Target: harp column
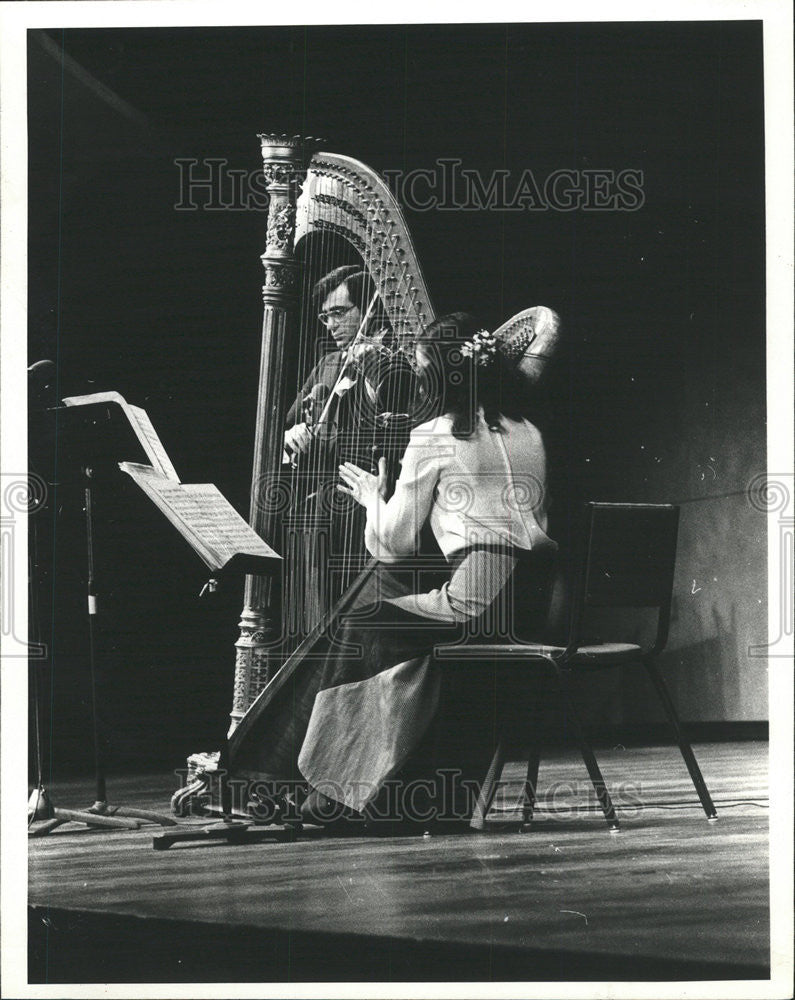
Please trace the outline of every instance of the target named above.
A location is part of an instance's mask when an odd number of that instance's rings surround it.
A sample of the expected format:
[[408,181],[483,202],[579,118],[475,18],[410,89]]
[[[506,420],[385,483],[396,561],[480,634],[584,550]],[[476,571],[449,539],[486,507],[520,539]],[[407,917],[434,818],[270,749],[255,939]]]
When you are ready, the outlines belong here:
[[[284,376],[285,343],[292,330],[298,290],[298,266],[294,254],[296,199],[299,186],[304,181],[310,151],[308,139],[263,133],[260,137],[266,186],[269,197],[266,249],[261,258],[264,267],[262,340],[249,523],[260,536],[279,550],[277,535],[280,511],[278,480],[283,450],[284,419],[286,407]],[[276,640],[271,605],[273,597],[270,577],[249,575],[246,579],[244,602],[240,623],[240,636],[236,643],[235,679],[230,734],[270,678],[269,652]]]

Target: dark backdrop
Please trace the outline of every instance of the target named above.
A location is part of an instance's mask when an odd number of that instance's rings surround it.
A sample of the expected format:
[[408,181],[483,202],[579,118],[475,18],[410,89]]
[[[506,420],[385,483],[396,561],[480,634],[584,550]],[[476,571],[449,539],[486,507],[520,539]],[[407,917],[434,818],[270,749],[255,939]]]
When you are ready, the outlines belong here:
[[[322,135],[328,148],[354,156],[379,171],[431,168],[442,158],[456,158],[485,178],[506,168],[514,185],[527,167],[541,182],[556,169],[640,169],[645,201],[637,211],[406,211],[436,310],[470,309],[490,328],[529,304],[551,305],[563,318],[568,348],[553,377],[551,531],[566,549],[581,499],[680,502],[684,506],[668,670],[687,718],[707,720],[766,719],[764,662],[747,657],[748,643],[765,641],[764,517],[744,497],[747,483],[764,468],[764,200],[761,26],[727,23],[82,30],[29,33],[29,356],[57,361],[59,395],[112,388],[147,408],[184,482],[214,482],[246,513],[255,419],[265,210],[180,210],[179,158],[223,158],[231,169],[258,170],[258,131]],[[236,588],[199,602],[203,568],[125,483],[97,493],[105,707],[113,766],[178,766],[185,752],[218,746],[230,707],[239,594]],[[53,655],[41,669],[48,759],[60,774],[85,766],[90,750],[81,504],[42,421],[33,417],[30,436],[32,464],[58,485],[34,519],[39,539],[38,593],[42,634]],[[655,710],[630,677],[595,685],[588,702],[615,722],[655,721]]]

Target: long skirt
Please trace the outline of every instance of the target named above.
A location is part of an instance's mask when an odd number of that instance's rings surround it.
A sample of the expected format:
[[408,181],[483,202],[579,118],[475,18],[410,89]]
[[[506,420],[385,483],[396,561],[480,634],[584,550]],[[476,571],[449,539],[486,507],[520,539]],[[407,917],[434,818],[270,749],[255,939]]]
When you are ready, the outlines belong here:
[[[232,764],[236,774],[277,782],[302,781],[357,812],[374,812],[400,780],[444,785],[447,812],[469,808],[474,783],[482,780],[496,739],[495,725],[502,695],[496,662],[468,657],[465,663],[433,655],[437,647],[523,639],[540,640],[549,603],[554,551],[486,550],[465,551],[446,570],[424,569],[416,563],[378,565],[354,603],[316,642],[304,661],[266,706]],[[449,593],[462,578],[482,581],[473,588],[492,597],[487,603],[468,600],[479,614],[458,613]]]

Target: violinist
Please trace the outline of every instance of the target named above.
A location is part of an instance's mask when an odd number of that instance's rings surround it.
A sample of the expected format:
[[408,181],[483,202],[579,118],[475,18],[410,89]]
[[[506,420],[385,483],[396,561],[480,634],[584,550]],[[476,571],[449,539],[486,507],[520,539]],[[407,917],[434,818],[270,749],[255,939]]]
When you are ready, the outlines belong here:
[[361,437],[361,425],[374,425],[377,418],[386,413],[408,409],[409,383],[404,370],[407,365],[395,362],[392,331],[369,276],[356,264],[336,268],[315,285],[313,297],[318,306],[318,318],[333,339],[336,348],[322,357],[310,373],[288,413],[284,441],[286,453],[292,457],[304,455],[314,448],[324,450],[326,460],[334,459],[328,443],[358,428],[354,436]]
[[370,276],[358,266],[345,266],[328,273],[316,286],[313,311],[335,341],[335,349],[319,358],[288,413],[282,471],[289,503],[282,522],[284,551],[296,552],[283,579],[283,608],[284,634],[296,637],[312,626],[337,600],[367,560],[363,542],[363,509],[339,501],[335,488],[338,464],[346,461],[374,472],[383,457],[393,478],[411,430],[410,405],[415,395],[415,374],[407,354],[396,345],[396,337]]

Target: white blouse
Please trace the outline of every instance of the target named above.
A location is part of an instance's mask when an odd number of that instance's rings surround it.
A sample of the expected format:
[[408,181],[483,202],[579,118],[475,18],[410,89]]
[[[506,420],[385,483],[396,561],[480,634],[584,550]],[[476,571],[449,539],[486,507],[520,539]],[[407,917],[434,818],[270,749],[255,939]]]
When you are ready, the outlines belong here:
[[552,544],[546,534],[546,456],[541,434],[531,422],[502,419],[500,431],[489,430],[481,412],[475,432],[469,439],[458,439],[452,436],[452,418],[443,415],[414,429],[402,461],[402,469],[392,497],[386,502],[377,497],[368,505],[365,544],[370,553],[383,562],[394,562],[416,553],[420,530],[427,519],[443,554],[449,561],[454,554],[477,545],[506,545],[527,550],[541,544]]

